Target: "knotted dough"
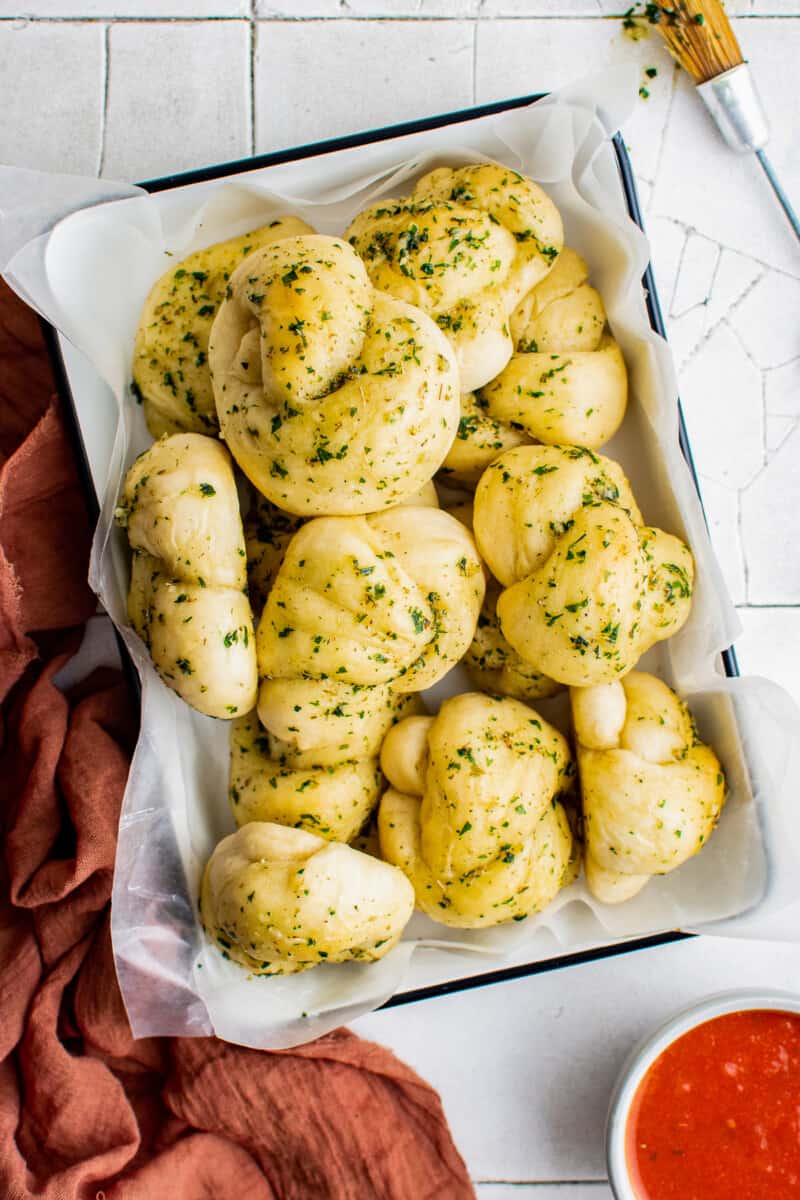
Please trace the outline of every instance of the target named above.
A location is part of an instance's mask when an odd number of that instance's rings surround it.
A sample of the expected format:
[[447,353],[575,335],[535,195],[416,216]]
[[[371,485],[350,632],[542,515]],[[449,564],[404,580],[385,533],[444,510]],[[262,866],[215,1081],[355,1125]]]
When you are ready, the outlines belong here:
[[599,293],[587,283],[587,263],[567,246],[559,254],[550,273],[528,293],[511,317],[511,329],[516,351],[499,375],[477,390],[461,397],[461,417],[456,437],[442,471],[467,487],[475,487],[483,470],[504,450],[533,441],[549,444],[576,444],[597,450],[617,432],[623,420],[627,404],[627,370],[619,347],[606,329],[606,313]]
[[[414,692],[396,690],[391,682],[372,684],[332,678],[317,666],[325,621],[314,627],[309,655],[304,659],[298,646],[289,653],[288,674],[281,675],[280,653],[293,636],[286,633],[286,613],[303,607],[308,599],[306,565],[318,556],[316,523],[312,520],[290,560],[272,602],[272,612],[280,618],[275,645],[278,653],[267,652],[262,661],[263,678],[259,705],[260,721],[254,714],[233,726],[231,738],[230,794],[234,816],[239,824],[254,820],[266,820],[301,827],[335,840],[350,841],[359,833],[377,803],[382,783],[377,760],[382,740],[394,722],[422,708]],[[267,599],[301,523],[261,500],[254,511],[260,518],[257,542],[248,537],[248,551],[256,554],[250,565],[251,592],[255,583]],[[322,528],[325,550],[336,555],[335,542],[324,538],[325,529],[350,528],[362,518],[341,518]],[[431,483],[413,498],[414,506],[439,507],[435,489]],[[363,562],[364,603],[385,585],[370,583],[369,562]],[[261,641],[270,641],[264,626]],[[453,549],[464,550],[460,541]],[[393,554],[388,545],[383,554]]]
[[[375,808],[382,788],[378,756],[383,737],[397,720],[421,710],[416,694],[399,695],[387,687],[364,688],[327,685],[325,681],[309,680],[289,685],[295,724],[285,730],[285,739],[268,732],[254,712],[233,723],[231,730],[229,791],[233,816],[239,826],[257,820],[304,828],[326,839],[349,842],[361,831]],[[298,740],[308,748],[299,750]]]
[[[508,642],[503,634],[497,614],[497,601],[502,587],[484,567],[487,582],[485,596],[478,618],[475,634],[462,662],[474,687],[488,693],[508,696],[527,701],[550,697],[561,689],[562,685],[542,674],[524,660]],[[472,532],[474,515],[472,502],[450,506],[447,510]]]
[[647,648],[679,631],[690,613],[694,568],[691,554],[680,538],[645,525],[620,465],[579,446],[524,446],[503,453],[485,472],[474,495],[474,532],[480,552],[504,589],[497,600],[497,613],[504,636],[523,659],[545,675],[570,686],[583,687],[617,678],[631,670]]
[[431,315],[451,340],[458,360],[461,392],[473,391],[495,377],[506,365],[513,349],[508,319],[525,294],[549,272],[563,245],[562,221],[555,205],[537,184],[512,170],[492,162],[456,168],[440,167],[423,176],[407,199],[383,199],[357,216],[345,234],[361,256],[376,287],[416,305]]
[[304,525],[291,540],[258,626],[258,662],[263,678],[258,708],[263,723],[280,737],[295,718],[284,694],[310,679],[325,680],[331,688],[388,685],[401,694],[431,687],[460,659],[472,639],[485,588],[483,569],[472,537],[458,520],[438,508],[404,506],[367,517],[319,518]]
[[532,709],[516,700],[465,692],[444,702],[437,717],[411,717],[399,723],[385,738],[380,765],[391,786],[381,799],[378,822],[382,857],[402,870],[414,885],[417,907],[437,921],[454,926],[477,928],[522,918],[545,907],[574,876],[573,839],[560,793],[568,787],[573,768],[567,741]]
[[249,968],[253,974],[277,975],[295,973],[326,962],[373,961],[382,958],[397,943],[413,911],[413,889],[400,870],[344,844],[327,841],[306,831],[265,822],[252,822],[220,841],[207,863],[202,882],[200,912],[206,932],[228,957]]
[[238,464],[261,494],[284,511],[301,516],[361,514],[387,509],[420,490],[438,469],[454,436],[458,421],[458,374],[450,344],[431,319],[414,306],[375,290],[362,263],[348,243],[332,237],[308,236],[282,240],[251,256],[234,272],[211,333],[209,355],[221,432]]
[[681,865],[705,846],[723,808],[726,784],[720,764],[712,749],[701,742],[686,705],[665,683],[650,674],[634,671],[621,680],[570,691],[575,732],[584,821],[586,879],[590,890],[598,899],[609,904],[623,901],[638,893],[653,875],[667,873]]
[[206,715],[229,719],[248,712],[255,706],[257,686],[256,654],[252,615],[247,595],[246,558],[237,492],[229,456],[220,441],[189,432],[161,438],[134,462],[125,479],[116,518],[125,527],[133,554],[128,605],[130,622],[148,647],[154,665],[162,679],[190,705]]
[[133,368],[134,387],[143,403],[146,422],[152,437],[180,431],[215,433],[218,425],[208,360],[209,333],[232,274],[248,255],[279,239],[314,232],[298,217],[288,216],[274,220],[244,235],[211,245],[174,264],[157,280],[147,298],[140,319],[134,351]]

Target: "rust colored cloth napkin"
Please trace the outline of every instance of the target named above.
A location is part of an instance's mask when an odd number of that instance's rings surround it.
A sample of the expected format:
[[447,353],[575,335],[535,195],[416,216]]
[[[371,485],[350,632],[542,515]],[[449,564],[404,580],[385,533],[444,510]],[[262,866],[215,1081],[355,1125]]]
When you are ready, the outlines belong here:
[[53,678],[74,653],[96,602],[85,583],[90,527],[36,319],[0,282],[0,837],[0,1192],[3,1200],[366,1200],[466,1200],[474,1195],[463,1162],[453,1144],[437,1093],[390,1053],[343,1030],[290,1052],[262,1053],[207,1039],[132,1039],[116,981],[109,934],[109,904],[118,816],[137,726],[131,699],[118,673],[101,670],[64,696]]

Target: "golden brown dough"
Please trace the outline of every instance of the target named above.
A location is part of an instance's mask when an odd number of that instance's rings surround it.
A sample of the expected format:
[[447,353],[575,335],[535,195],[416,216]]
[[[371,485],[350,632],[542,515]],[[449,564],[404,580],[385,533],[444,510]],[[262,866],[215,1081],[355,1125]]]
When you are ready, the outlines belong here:
[[447,339],[424,312],[374,289],[358,256],[346,242],[328,236],[288,238],[250,256],[231,277],[228,296],[221,306],[210,339],[209,356],[221,431],[236,461],[260,493],[283,510],[300,516],[369,513],[395,506],[427,484],[443,460],[456,431],[459,407],[457,366]]
[[254,614],[259,617],[281,564],[287,547],[302,523],[300,518],[284,512],[256,493],[244,524],[249,594]]
[[593,351],[557,351],[519,353],[514,355],[505,370],[481,390],[480,397],[490,418],[506,424],[520,434],[547,444],[577,444],[597,450],[614,435],[622,424],[627,404],[627,373],[620,349],[615,340],[605,333]]
[[497,602],[501,589],[496,580],[491,579],[487,586],[486,595],[478,620],[475,636],[463,659],[463,663],[474,686],[485,692],[508,696],[525,701],[532,701],[552,696],[562,689],[562,685],[541,672],[525,661],[510,644],[503,634],[497,614]]
[[[258,659],[263,681],[259,703],[262,722],[281,736],[274,701],[279,683],[285,692],[287,681],[326,679],[331,686],[389,685],[401,694],[430,687],[460,659],[472,639],[485,588],[482,564],[470,533],[452,516],[435,508],[398,507],[387,512],[366,517],[319,518],[304,525],[292,540],[273,586],[258,629]],[[279,706],[292,718],[284,697]]]
[[[247,554],[249,595],[254,614],[259,617],[281,564],[288,544],[303,522],[301,518],[282,511],[263,497],[255,493],[244,527]],[[416,493],[403,501],[402,505],[433,507],[438,507],[438,498],[435,486],[432,480]]]
[[387,687],[361,688],[315,680],[276,681],[276,689],[290,692],[291,704],[278,705],[274,694],[267,715],[277,710],[279,718],[290,706],[295,723],[283,730],[284,738],[267,731],[254,712],[234,723],[231,730],[230,793],[232,811],[238,826],[257,819],[305,829],[329,840],[351,841],[365,824],[379,798],[381,785],[378,757],[382,739],[396,721],[421,709],[416,694],[400,696]]
[[[531,701],[552,696],[561,689],[562,685],[539,672],[524,660],[508,642],[503,634],[496,611],[497,601],[502,587],[484,566],[487,583],[485,596],[480,612],[474,637],[462,660],[472,683],[476,688],[491,694],[507,695],[525,701]],[[450,507],[446,510],[472,532],[474,519],[473,504],[469,502]]]
[[461,414],[456,435],[439,474],[443,482],[451,482],[473,490],[487,466],[504,450],[530,443],[532,438],[520,428],[516,428],[508,421],[499,419],[489,413],[489,405],[482,392],[470,392],[461,396]]
[[569,784],[573,766],[566,740],[531,708],[517,701],[466,693],[445,701],[437,717],[412,717],[398,724],[386,737],[381,756],[382,768],[391,785],[381,800],[378,821],[382,857],[402,870],[414,884],[417,906],[435,920],[451,926],[478,928],[522,918],[545,907],[574,876],[573,839],[560,795]]
[[343,844],[327,841],[304,830],[263,822],[251,822],[219,842],[204,870],[201,895],[201,918],[208,935],[227,956],[257,974],[274,975],[295,973],[327,962],[374,961],[383,957],[395,946],[413,912],[413,890],[403,874],[392,866]]
[[606,331],[606,315],[600,296],[587,282],[587,263],[571,249],[564,246],[549,274],[528,293],[511,316],[511,328],[516,350],[502,372],[475,392],[462,396],[459,429],[441,473],[466,487],[475,487],[484,469],[505,449],[535,441],[550,444],[575,444],[597,449],[610,439],[621,425],[627,407],[627,371],[618,345]]
[[451,340],[459,362],[461,391],[467,393],[486,383],[504,369],[513,348],[507,320],[527,292],[549,272],[564,242],[561,220],[555,205],[538,185],[514,171],[493,162],[456,168],[441,167],[421,177],[408,199],[383,199],[356,217],[345,234],[363,259],[375,286],[428,312]]
[[211,327],[233,272],[248,255],[279,239],[314,232],[299,218],[287,216],[272,221],[244,235],[211,245],[172,265],[156,282],[147,298],[141,316],[134,350],[133,373],[134,386],[142,400],[148,429],[155,438],[167,433],[186,431],[214,433],[218,427],[208,362],[208,344]]
[[570,692],[574,722],[584,818],[586,878],[593,895],[605,903],[619,903],[637,894],[653,875],[664,874],[682,865],[705,845],[719,817],[725,799],[725,783],[720,764],[712,749],[700,741],[687,707],[667,685],[652,675],[635,671],[620,680]]
[[[335,639],[335,628],[344,633],[345,612],[334,619],[335,607],[321,608],[312,591],[315,577],[325,593],[343,564],[337,559],[336,536],[361,524],[362,518],[342,518],[323,525],[323,537],[311,521],[293,551],[288,548],[294,535],[284,531],[273,535],[279,546],[263,542],[262,575],[265,558],[270,566],[269,590],[276,589],[267,608],[280,619],[277,634],[262,660],[263,677],[259,699],[259,716],[233,730],[231,748],[231,795],[236,821],[269,820],[304,827],[328,837],[348,841],[359,831],[378,799],[380,780],[377,757],[383,737],[394,722],[420,708],[419,702],[406,686],[398,691],[391,682],[366,685],[318,667],[324,631]],[[305,655],[287,632],[287,613],[310,619],[313,626]],[[431,482],[414,497],[413,510],[439,507],[435,489]],[[382,585],[370,583],[372,575],[365,561],[366,573],[357,577],[365,589],[362,600],[378,599]],[[325,566],[314,576],[306,568],[322,554],[331,556],[331,581],[324,577]],[[398,520],[401,530],[419,527],[413,513]],[[356,637],[367,620],[358,609],[351,624]],[[442,513],[427,519],[427,528],[442,526]],[[389,540],[379,552],[389,561],[394,553]],[[390,513],[374,520],[394,528]],[[271,641],[263,621],[260,636],[264,645]],[[271,517],[286,525],[285,515],[272,510]],[[279,571],[286,557],[289,561],[278,584]],[[461,534],[454,548],[464,551]],[[456,588],[454,601],[464,598]],[[345,559],[343,572],[353,566]],[[335,534],[326,540],[325,529]],[[474,544],[468,543],[476,561]]]
[[481,391],[480,398],[489,416],[509,424],[534,440],[548,444],[577,444],[597,450],[615,434],[624,419],[627,403],[627,372],[619,346],[606,330],[606,314],[600,294],[586,282],[588,272],[584,259],[565,246],[547,277],[527,294],[510,320],[516,350],[506,368]]
[[594,351],[600,343],[606,324],[605,308],[598,292],[588,284],[588,269],[585,260],[572,249],[564,246],[549,274],[524,297],[512,315],[510,321],[512,337],[518,353],[558,351]]
[[218,440],[190,433],[161,438],[134,462],[125,479],[116,516],[118,523],[126,527],[133,555],[128,606],[131,623],[148,648],[154,665],[162,679],[190,705],[206,715],[228,719],[249,712],[256,702],[257,674],[252,614],[247,596],[245,550],[238,498],[229,456]]
[[505,588],[496,603],[503,635],[524,660],[540,672],[570,686],[583,687],[617,678],[629,671],[646,649],[680,629],[690,613],[694,569],[690,551],[679,538],[645,525],[620,465],[581,447],[525,446],[503,453],[484,473],[475,495],[474,527],[477,544],[491,571]]

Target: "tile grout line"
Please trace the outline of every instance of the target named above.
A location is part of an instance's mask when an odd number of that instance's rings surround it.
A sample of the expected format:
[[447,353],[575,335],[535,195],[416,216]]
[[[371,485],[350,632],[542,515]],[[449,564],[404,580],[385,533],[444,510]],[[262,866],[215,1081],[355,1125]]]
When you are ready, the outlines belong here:
[[744,604],[740,607],[750,607],[750,567],[744,533],[744,511],[742,502],[745,488],[736,488],[736,532],[738,545],[741,556],[744,591]]
[[796,602],[771,602],[767,601],[763,602],[755,602],[747,600],[740,603],[733,604],[736,610],[764,610],[779,609],[793,611],[800,611],[800,599]]
[[256,119],[255,98],[256,94],[255,83],[255,72],[256,40],[257,30],[255,18],[255,0],[250,0],[249,41],[249,152],[251,157],[255,156],[256,133]]
[[[761,389],[761,426],[763,467],[766,468],[769,464],[771,456],[767,446],[768,437],[767,433],[768,421],[767,396],[767,382],[765,372],[760,369]],[[781,447],[777,447],[776,451]]]
[[748,606],[749,602],[749,569],[743,535],[743,521],[742,492],[741,488],[734,488],[733,493],[735,500],[735,550],[741,570],[741,580],[743,591],[743,600],[739,603],[733,601],[735,609]]
[[707,294],[704,304],[708,305],[713,298],[714,288],[719,274],[724,252],[722,246],[718,243],[709,238],[705,239],[712,242],[716,247],[717,251],[717,255],[712,274],[708,287]]
[[0,25],[7,24],[17,25],[21,22],[25,25],[94,25],[117,24],[180,24],[197,25],[205,23],[227,23],[247,20],[246,15],[240,14],[186,17],[167,14],[151,16],[146,15],[128,16],[119,16],[110,12],[101,16],[93,15],[71,16],[44,16],[30,13],[15,15],[0,15]]
[[[722,326],[726,327],[737,342],[748,361],[763,375],[764,370],[754,358],[743,341],[734,325],[729,321],[729,317],[772,268],[766,268],[752,282],[735,302],[712,324],[703,329],[697,340],[686,352],[686,356],[679,365],[679,375],[686,370],[696,355]],[[680,260],[681,266],[690,235],[698,232],[692,227],[686,238]],[[702,306],[702,301],[680,314],[682,318]],[[673,293],[674,297],[680,272],[680,267],[676,276]],[[680,319],[669,316],[672,321]],[[715,242],[721,249],[725,247]]]
[[501,1186],[525,1188],[538,1187],[557,1187],[564,1188],[576,1186],[600,1188],[608,1188],[608,1180],[603,1178],[579,1179],[556,1179],[536,1180],[504,1179],[473,1177],[472,1181],[477,1187],[492,1186]]
[[[723,315],[725,320],[732,315],[752,293],[755,289],[766,277],[769,272],[777,269],[755,259],[750,260],[762,268],[756,276],[743,290],[733,303],[729,305],[727,312]],[[759,364],[755,363],[759,370],[770,369],[768,368],[761,368]],[[751,357],[745,347],[743,347],[750,358]],[[756,362],[752,358],[751,361]]]
[[104,26],[103,45],[103,67],[100,147],[96,174],[98,178],[102,177],[105,162],[106,150],[107,122],[110,75],[110,39],[111,21]]
[[[414,24],[447,24],[474,20],[480,23],[515,23],[527,21],[570,22],[582,21],[593,22],[620,22],[621,14],[594,13],[556,14],[551,13],[487,16],[479,9],[477,14],[464,16],[445,16],[435,14],[352,16],[351,10],[341,9],[343,15],[315,16],[304,17],[291,14],[272,15],[268,17],[252,16],[256,23],[280,23],[300,25],[313,23],[326,24],[344,20],[363,25],[379,23]],[[103,24],[107,23],[134,24],[174,23],[193,24],[247,21],[248,17],[240,13],[190,16],[160,15],[116,15],[110,12],[102,16],[55,16],[24,13],[0,15],[0,25],[22,22],[29,24]],[[789,14],[739,14],[735,19],[750,22],[765,20],[785,22],[800,21],[800,12]]]
[[764,277],[764,272],[762,274],[728,310],[721,319],[720,323],[724,322],[730,330],[745,356],[762,376],[764,369],[754,356],[736,327],[729,318],[734,314],[741,304],[755,287]]
[[692,235],[693,230],[685,230],[677,265],[672,283],[672,287],[671,292],[665,303],[665,309],[668,321],[677,320],[677,316],[673,312],[673,308],[683,265],[689,241]]
[[[648,220],[655,219],[664,221],[682,230],[687,234],[696,233],[717,245],[722,251],[726,251],[748,260],[761,268],[761,277],[768,271],[773,272],[786,278],[794,280],[800,280],[800,274],[796,274],[774,265],[734,246],[699,232],[694,225],[687,221],[677,219],[669,214],[650,209],[647,214]],[[744,292],[735,303],[737,305],[744,296]],[[752,285],[748,285],[747,292],[751,290]]]
[[660,144],[653,173],[651,200],[655,197],[662,161],[664,155],[671,115],[675,104],[679,86],[679,76],[680,68],[677,63],[673,61],[670,95],[660,134]]

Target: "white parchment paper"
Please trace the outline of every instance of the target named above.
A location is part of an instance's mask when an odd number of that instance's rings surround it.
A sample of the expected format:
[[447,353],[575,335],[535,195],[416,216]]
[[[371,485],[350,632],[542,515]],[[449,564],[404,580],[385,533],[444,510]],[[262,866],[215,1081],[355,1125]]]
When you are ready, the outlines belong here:
[[[800,834],[794,811],[800,775],[800,714],[785,692],[763,679],[725,679],[717,657],[739,630],[710,547],[697,494],[678,446],[677,386],[669,350],[649,325],[640,281],[650,255],[645,237],[628,218],[610,139],[638,95],[637,72],[620,70],[594,77],[536,104],[481,120],[152,195],[136,188],[0,168],[0,264],[9,283],[78,347],[99,377],[92,405],[114,404],[118,431],[106,465],[102,510],[93,545],[90,580],[125,640],[142,680],[142,723],[121,816],[112,908],[112,936],[119,979],[134,1034],[215,1035],[250,1046],[280,1048],[306,1041],[384,1002],[414,970],[414,951],[441,956],[438,979],[465,953],[511,957],[517,962],[671,928],[704,928],[797,940],[800,924],[790,909],[800,898]],[[205,942],[197,920],[196,901],[202,867],[217,841],[234,828],[227,797],[228,725],[194,713],[160,682],[139,639],[125,625],[128,555],[125,537],[112,523],[124,470],[151,441],[128,387],[134,337],[142,305],[155,278],[187,252],[246,231],[284,212],[296,212],[323,233],[340,234],[353,215],[376,198],[405,193],[430,166],[487,159],[500,161],[542,182],[561,210],[569,243],[586,257],[630,371],[631,401],[624,427],[604,451],[623,462],[647,521],[686,537],[698,563],[693,614],[679,635],[646,655],[642,666],[658,671],[688,699],[705,739],[714,744],[726,770],[731,792],[719,827],[702,854],[672,874],[653,880],[636,899],[617,907],[600,905],[578,880],[540,916],[488,931],[449,930],[416,913],[401,944],[378,964],[327,965],[287,978],[252,978]],[[467,685],[458,668],[429,697],[430,705]],[[80,408],[84,438],[92,438],[91,403]],[[556,721],[564,699],[540,705]]]

